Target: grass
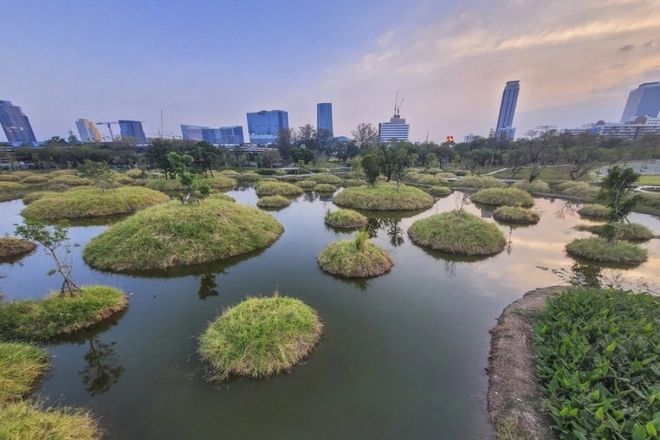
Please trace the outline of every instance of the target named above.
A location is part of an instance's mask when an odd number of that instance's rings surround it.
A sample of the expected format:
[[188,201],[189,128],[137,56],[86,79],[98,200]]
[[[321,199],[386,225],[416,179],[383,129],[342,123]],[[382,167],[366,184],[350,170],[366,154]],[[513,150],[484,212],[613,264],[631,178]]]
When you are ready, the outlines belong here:
[[318,184],[314,189],[314,191],[324,193],[332,193],[337,190],[337,186],[336,185],[328,184]]
[[367,232],[359,232],[355,239],[337,241],[326,246],[316,258],[320,268],[325,272],[335,275],[352,278],[365,278],[378,276],[389,272],[393,266],[393,262],[389,254],[369,241]]
[[430,194],[436,197],[441,197],[446,196],[452,193],[452,191],[450,188],[441,186],[434,186],[430,188],[429,187],[428,191]]
[[[551,166],[538,168],[539,173],[538,178],[544,180],[565,180],[570,179],[570,166],[564,166]],[[512,178],[519,179],[529,179],[531,172],[531,168],[525,168],[513,176],[510,170],[506,170],[495,174],[496,177],[508,179]],[[588,172],[587,175],[581,177],[577,180],[585,180],[583,181],[591,180],[591,177]]]
[[[655,237],[655,234],[647,227],[638,223],[613,223],[615,239],[619,240],[634,241],[646,241]],[[580,225],[575,228],[581,231],[585,231],[590,232],[602,237],[604,233],[604,225]]]
[[0,181],[0,192],[4,193],[5,192],[12,192],[17,191],[22,189],[24,187],[20,184],[15,182]]
[[448,186],[449,182],[439,175],[425,174],[421,174],[413,172],[408,174],[404,177],[406,181],[422,185],[443,186]]
[[290,183],[282,182],[264,182],[256,185],[256,194],[261,197],[262,196],[272,196],[276,195],[287,196],[296,196],[302,194],[303,192],[302,188],[296,185]]
[[6,402],[17,400],[26,395],[33,389],[39,379],[48,368],[48,356],[45,350],[32,345],[17,343],[11,343],[0,342],[0,406]]
[[361,179],[347,179],[342,182],[342,186],[346,188],[363,186],[367,186],[367,182]]
[[48,196],[55,196],[61,193],[53,191],[33,191],[35,192],[30,192],[24,195],[22,199],[24,204],[28,205],[29,204],[35,201]]
[[235,202],[236,200],[232,197],[224,193],[215,193],[208,196],[209,201],[210,200],[218,200],[231,202]]
[[421,246],[453,254],[476,256],[484,256],[491,255],[501,252],[506,245],[506,240],[503,234],[496,225],[464,211],[450,211],[415,221],[409,229],[408,233],[412,241]]
[[660,193],[640,192],[641,197],[641,201],[636,210],[637,211],[653,215],[660,216]]
[[301,188],[305,191],[309,191],[314,189],[316,187],[317,183],[313,181],[309,180],[302,180],[304,181],[299,181],[294,184],[298,186]]
[[31,252],[36,249],[36,245],[28,241],[17,238],[9,237],[0,237],[0,259],[2,258],[13,257],[18,255],[25,254]]
[[239,175],[234,177],[237,181],[245,183],[250,182],[255,182],[260,180],[264,177],[253,171],[249,171],[247,172],[242,173]]
[[599,262],[632,265],[640,264],[647,260],[648,256],[647,250],[635,244],[624,241],[610,241],[600,238],[586,238],[582,239],[577,239],[567,245],[566,249],[569,255],[575,256]]
[[550,193],[551,191],[549,184],[547,182],[540,180],[535,180],[531,183],[527,180],[519,180],[512,185],[512,187],[528,192],[532,194],[539,193]]
[[7,340],[47,340],[62,335],[73,333],[82,329],[89,328],[109,317],[125,309],[128,305],[128,298],[121,290],[107,286],[83,286],[81,294],[76,297],[61,297],[57,291],[42,299],[35,299],[0,303],[0,338]]
[[325,224],[332,227],[339,228],[360,228],[364,226],[368,223],[367,217],[355,211],[347,209],[340,209],[336,211],[327,211],[324,218]]
[[592,204],[584,204],[577,212],[580,216],[594,218],[598,218],[600,219],[608,217],[610,213],[610,209],[604,205]]
[[637,183],[641,185],[660,185],[660,175],[643,175],[638,179]]
[[410,211],[430,208],[435,202],[433,197],[419,189],[401,184],[398,188],[395,184],[386,184],[382,183],[372,187],[362,187],[348,188],[342,191],[333,198],[333,202],[337,205],[350,208],[371,210],[392,211]]
[[63,184],[69,186],[87,186],[92,184],[91,180],[68,174],[63,174],[52,178],[49,183]]
[[184,189],[179,180],[175,179],[164,179],[153,179],[148,181],[146,185],[147,188],[154,190],[167,192],[170,191],[179,191]]
[[505,186],[504,183],[491,176],[466,176],[455,182],[454,181],[453,186],[463,188],[477,189],[496,188],[502,188]]
[[10,440],[100,440],[102,436],[98,421],[94,419],[88,411],[68,407],[58,408],[45,408],[37,403],[25,401],[12,403],[0,408],[0,438]]
[[0,182],[19,182],[21,179],[21,177],[16,175],[12,173],[0,173]]
[[28,205],[21,213],[24,217],[45,220],[73,219],[99,217],[131,213],[155,205],[170,202],[170,197],[158,191],[141,187],[121,187],[103,191],[96,188],[87,188],[75,189],[39,198]]
[[339,185],[341,182],[341,178],[335,175],[331,174],[318,174],[310,177],[309,180],[316,182],[318,184],[324,184]]
[[222,175],[216,175],[213,177],[205,178],[201,179],[201,182],[206,183],[213,189],[223,189],[232,188],[237,185],[237,181],[229,177]]
[[535,224],[539,222],[540,218],[539,214],[529,209],[520,207],[504,206],[499,206],[492,214],[495,219],[501,221],[511,223],[531,224]]
[[585,182],[581,182],[569,181],[557,185],[555,189],[561,194],[580,199],[585,200],[591,201],[595,200],[598,195],[600,190],[598,187],[592,186]]
[[229,178],[236,179],[240,174],[240,173],[234,170],[224,170],[219,173],[220,174]]
[[50,179],[44,175],[34,175],[23,178],[21,181],[22,184],[42,184],[47,183],[51,180]]
[[135,271],[160,270],[175,267],[182,267],[215,261],[243,254],[270,246],[283,233],[283,226],[272,216],[256,208],[219,200],[205,200],[198,204],[183,205],[177,202],[152,207],[138,212],[134,215],[111,226],[88,243],[83,252],[83,257],[88,264],[97,269],[117,271]]
[[534,205],[534,201],[532,197],[528,192],[515,188],[491,188],[480,190],[472,195],[471,199],[475,202],[488,205],[499,206],[513,206],[530,207]]
[[263,208],[275,208],[284,207],[290,205],[291,201],[285,197],[280,195],[273,196],[267,196],[259,198],[257,202],[257,206]]
[[200,337],[199,352],[201,356],[209,365],[207,369],[210,380],[222,381],[232,376],[266,377],[285,371],[290,371],[292,367],[308,355],[320,340],[323,326],[316,312],[299,300],[281,296],[276,292],[275,296],[263,298],[249,298],[233,307],[225,309],[221,316],[209,325],[207,329]]

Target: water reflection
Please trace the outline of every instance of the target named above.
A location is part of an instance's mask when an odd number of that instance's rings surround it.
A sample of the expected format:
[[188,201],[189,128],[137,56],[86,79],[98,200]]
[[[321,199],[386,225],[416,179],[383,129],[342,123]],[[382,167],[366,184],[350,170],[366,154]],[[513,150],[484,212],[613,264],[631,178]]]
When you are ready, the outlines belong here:
[[117,383],[126,370],[122,365],[118,365],[118,356],[115,351],[114,347],[116,343],[115,341],[108,343],[101,342],[99,338],[95,337],[87,340],[86,342],[89,346],[88,351],[84,354],[85,367],[78,373],[81,377],[85,390],[92,396],[100,395],[108,391],[113,385]]
[[200,277],[200,284],[198,292],[198,296],[200,300],[205,300],[209,297],[219,296],[217,289],[218,285],[216,282],[216,278],[215,274],[208,273]]
[[601,287],[602,273],[602,267],[591,264],[584,264],[576,262],[571,265],[571,276],[569,281],[573,285],[588,287]]
[[485,256],[469,256],[453,254],[427,248],[415,245],[436,260],[444,261],[444,269],[446,274],[450,277],[456,276],[458,267],[472,265],[472,264],[487,260],[496,256],[497,255]]
[[563,200],[555,214],[558,219],[564,219],[568,217],[574,217],[578,216],[577,211],[581,205],[567,200]]
[[316,201],[319,197],[317,193],[313,191],[305,191],[302,198],[303,201],[306,202],[312,203]]
[[402,219],[398,218],[369,218],[366,227],[366,229],[369,234],[370,238],[377,238],[379,230],[384,230],[389,238],[389,241],[392,246],[397,247],[405,243],[404,232],[400,225]]

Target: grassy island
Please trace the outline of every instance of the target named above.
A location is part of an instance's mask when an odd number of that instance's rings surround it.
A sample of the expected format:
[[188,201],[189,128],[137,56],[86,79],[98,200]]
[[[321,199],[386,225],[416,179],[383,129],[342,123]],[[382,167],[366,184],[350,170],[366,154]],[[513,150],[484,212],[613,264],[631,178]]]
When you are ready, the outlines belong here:
[[430,194],[436,197],[443,197],[448,195],[452,193],[452,191],[450,188],[442,186],[434,186],[428,189]]
[[541,180],[535,180],[531,183],[527,180],[519,180],[512,185],[512,187],[534,194],[535,193],[550,193],[551,191],[549,184]]
[[309,180],[313,181],[318,184],[324,184],[339,185],[342,179],[335,175],[331,174],[318,174],[310,177]]
[[122,187],[103,191],[97,188],[86,188],[74,189],[63,192],[44,196],[30,203],[21,213],[24,217],[43,220],[73,219],[99,217],[132,213],[151,206],[169,202],[170,198],[161,192],[141,187]]
[[313,181],[309,180],[304,180],[302,181],[296,182],[296,185],[303,189],[304,191],[308,191],[312,190],[316,187],[317,183]]
[[539,222],[540,218],[539,214],[532,210],[520,207],[500,206],[492,214],[495,219],[504,222],[526,224],[535,224]]
[[0,237],[0,259],[19,256],[31,252],[36,249],[36,245],[28,241],[17,238],[11,237]]
[[261,197],[257,202],[257,206],[263,208],[279,208],[284,207],[290,205],[291,201],[285,197],[280,195],[273,196],[269,196]]
[[477,189],[496,188],[502,188],[505,186],[504,183],[495,178],[491,176],[466,176],[455,182],[454,181],[454,186],[461,188]]
[[556,191],[560,194],[572,197],[583,200],[595,200],[598,195],[600,190],[598,187],[592,186],[585,182],[567,181],[569,182],[564,182],[556,186]]
[[363,186],[367,186],[367,182],[361,179],[347,179],[342,182],[342,186],[346,188]]
[[609,241],[602,238],[587,238],[583,239],[577,239],[567,245],[566,249],[569,255],[575,256],[599,262],[632,265],[640,264],[647,260],[648,256],[647,250],[635,244],[624,241]]
[[364,226],[368,223],[367,217],[355,211],[347,209],[342,209],[335,211],[326,211],[324,219],[325,223],[329,226],[337,228],[360,228]]
[[60,408],[43,408],[39,404],[26,401],[16,402],[0,408],[0,438],[4,439],[19,440],[67,439],[76,440],[99,440],[103,437],[97,420],[87,411],[68,407]]
[[315,186],[314,191],[318,192],[327,193],[332,193],[337,190],[338,186],[331,184],[319,184]]
[[585,204],[576,212],[581,216],[586,217],[603,219],[607,218],[610,214],[610,208],[603,205],[593,204]]
[[434,198],[420,189],[404,185],[397,186],[393,184],[386,184],[382,183],[372,187],[357,187],[345,189],[334,197],[333,202],[337,205],[350,208],[370,210],[389,211],[410,211],[431,208],[435,202]]
[[506,245],[506,238],[496,225],[464,211],[450,211],[425,218],[414,222],[407,232],[413,242],[421,246],[453,254],[476,256],[494,255],[502,251]]
[[[638,223],[615,223],[611,225],[614,229],[614,236],[616,240],[637,241],[646,241],[655,237],[654,233],[647,227]],[[593,233],[599,236],[604,236],[605,232],[605,225],[598,224],[596,225],[580,225],[576,227],[576,229]]]
[[19,176],[12,173],[0,173],[0,182],[19,182],[22,178]]
[[89,328],[128,307],[128,298],[121,290],[107,286],[82,286],[80,295],[72,297],[61,296],[59,292],[54,292],[42,299],[37,300],[13,301],[0,303],[0,338],[4,339],[27,340],[47,340],[57,336],[73,333],[82,329]]
[[50,179],[47,177],[43,175],[33,175],[23,178],[21,181],[22,184],[26,184],[35,185],[49,183]]
[[290,183],[282,182],[272,182],[268,181],[258,184],[256,187],[256,194],[261,197],[262,196],[272,196],[276,195],[285,196],[297,196],[303,193],[302,187]]
[[209,195],[207,198],[210,200],[218,200],[231,202],[235,202],[236,200],[232,197],[224,193],[216,193]]
[[490,188],[478,191],[471,196],[472,200],[475,202],[487,205],[500,206],[513,206],[530,207],[534,205],[534,201],[532,197],[528,192],[515,188]]
[[177,202],[151,207],[111,226],[88,243],[83,252],[83,259],[94,268],[113,271],[135,271],[158,270],[195,265],[219,260],[243,254],[270,246],[283,233],[283,227],[273,216],[256,208],[220,200],[205,200],[198,204],[183,205]]
[[68,186],[87,186],[92,184],[91,180],[68,174],[59,175],[51,179],[50,183],[56,184],[60,184]]
[[8,343],[0,342],[0,406],[5,402],[17,399],[28,394],[32,390],[43,373],[48,370],[48,356],[45,350],[32,345],[17,343]]
[[30,192],[24,195],[22,199],[23,203],[27,205],[35,201],[48,196],[55,196],[60,194],[60,192],[52,191],[33,191],[35,192]]
[[253,171],[249,171],[247,172],[241,173],[238,175],[234,177],[238,182],[245,183],[256,182],[262,179],[264,177]]
[[439,175],[423,174],[414,172],[406,174],[404,181],[405,180],[414,183],[422,185],[443,186],[448,186],[449,182]]
[[365,278],[378,276],[389,272],[393,266],[393,262],[389,254],[370,242],[367,232],[359,232],[354,239],[344,240],[332,243],[325,247],[317,257],[317,262],[322,270],[328,273],[345,277],[354,278]]
[[24,188],[21,184],[14,182],[4,181],[0,181],[0,193],[9,192],[15,192],[20,190]]
[[264,298],[250,298],[233,307],[226,309],[207,329],[200,338],[199,353],[209,365],[207,372],[211,380],[223,380],[232,376],[267,377],[283,371],[289,371],[296,364],[310,353],[319,341],[322,333],[322,324],[316,312],[299,300],[281,296],[276,292],[275,296]]

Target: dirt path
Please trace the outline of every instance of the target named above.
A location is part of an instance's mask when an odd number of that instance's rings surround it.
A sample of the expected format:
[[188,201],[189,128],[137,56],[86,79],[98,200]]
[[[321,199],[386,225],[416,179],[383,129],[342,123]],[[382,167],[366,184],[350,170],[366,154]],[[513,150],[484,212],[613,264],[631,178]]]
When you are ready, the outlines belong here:
[[536,380],[533,340],[533,326],[535,319],[545,308],[547,298],[558,295],[566,291],[569,287],[561,286],[555,286],[533,290],[526,293],[524,297],[507,306],[498,319],[496,326],[491,329],[492,335],[488,369],[489,383],[487,402],[489,416],[495,432],[495,440],[552,440],[556,439],[551,429],[549,420],[542,403],[542,392]]

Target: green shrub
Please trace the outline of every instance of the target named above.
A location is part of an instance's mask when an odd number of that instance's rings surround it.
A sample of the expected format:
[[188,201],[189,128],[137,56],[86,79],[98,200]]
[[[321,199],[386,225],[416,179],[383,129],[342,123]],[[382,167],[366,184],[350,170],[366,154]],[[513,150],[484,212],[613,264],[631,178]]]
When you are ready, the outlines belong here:
[[224,310],[221,316],[211,323],[200,339],[199,352],[201,356],[209,365],[207,370],[210,380],[223,380],[233,376],[267,377],[283,371],[288,371],[301,360],[309,355],[320,339],[322,332],[322,324],[316,312],[299,300],[280,296],[276,293],[274,297],[264,298],[250,298],[233,307]]
[[[647,227],[638,223],[616,223],[612,224],[615,240],[640,241],[644,241],[649,240],[655,237],[652,231]],[[579,225],[576,229],[583,231],[587,231],[603,237],[605,236],[604,225]]]
[[648,256],[647,250],[629,242],[621,241],[610,241],[600,238],[587,238],[583,239],[577,239],[567,245],[566,250],[571,255],[587,259],[601,262],[634,265],[639,264],[647,260]]
[[280,195],[273,196],[267,196],[259,198],[257,202],[257,206],[263,208],[275,208],[284,207],[290,205],[291,201],[285,197]]
[[585,204],[577,211],[580,216],[594,218],[607,218],[610,213],[610,209],[606,206],[595,204]]
[[558,438],[564,440],[584,439],[589,440],[614,439],[654,439],[660,429],[659,402],[660,328],[660,304],[657,298],[647,295],[636,295],[626,292],[610,290],[577,289],[549,300],[544,314],[540,316],[534,328],[537,374],[542,386]]
[[506,245],[506,240],[503,234],[496,225],[464,211],[451,211],[435,215],[415,221],[409,229],[408,233],[412,241],[421,246],[454,254],[481,256],[491,255],[501,252]]
[[325,223],[329,226],[337,228],[360,228],[364,226],[368,223],[367,217],[355,211],[347,209],[340,209],[336,211],[326,211],[324,219]]
[[309,180],[302,180],[304,181],[299,181],[294,183],[305,191],[312,190],[317,186],[316,182]]
[[336,275],[352,278],[363,278],[379,276],[390,271],[393,265],[393,262],[389,254],[369,241],[369,236],[367,232],[361,231],[353,239],[334,242],[325,247],[317,257],[317,262],[323,271]]
[[318,174],[310,177],[309,180],[311,180],[317,183],[318,184],[326,184],[339,185],[341,182],[341,178],[335,175],[331,174]]
[[324,193],[332,193],[337,190],[337,186],[330,184],[318,184],[314,189],[314,191]]
[[97,188],[85,188],[73,189],[60,193],[56,193],[39,198],[28,205],[21,213],[24,217],[45,220],[73,219],[99,217],[132,213],[145,208],[170,201],[170,197],[158,191],[141,187],[122,187],[103,191]]
[[42,349],[35,346],[19,343],[10,343],[0,342],[0,406],[10,401],[18,399],[27,394],[32,390],[40,376],[48,369],[48,354]]
[[530,207],[534,205],[534,201],[532,197],[528,192],[515,188],[490,188],[486,189],[480,190],[472,195],[471,197],[474,202],[496,206],[513,206]]
[[19,182],[21,179],[21,177],[16,175],[12,173],[0,173],[0,182]]
[[531,184],[528,180],[524,179],[525,180],[519,180],[512,185],[513,188],[516,188],[533,194],[538,193],[550,193],[551,191],[549,184],[541,180],[534,180]]
[[90,241],[83,251],[83,259],[93,267],[104,270],[123,271],[136,271],[155,270],[187,266],[215,261],[243,254],[270,246],[283,233],[283,226],[272,216],[256,208],[219,200],[205,200],[197,204],[183,205],[175,202],[156,206],[143,210],[124,220],[114,224]]
[[466,176],[455,182],[454,181],[454,186],[462,188],[478,189],[495,188],[502,188],[506,185],[500,181],[493,177],[489,176]]
[[493,217],[497,220],[512,223],[531,224],[535,224],[539,222],[540,218],[539,214],[529,209],[515,206],[499,206],[493,213]]
[[290,183],[282,182],[264,182],[256,185],[256,194],[261,197],[262,196],[271,196],[275,195],[288,196],[296,196],[302,194],[303,192],[302,188],[296,185]]
[[435,202],[433,197],[419,189],[410,186],[402,185],[386,184],[382,183],[372,187],[357,187],[345,189],[333,197],[333,201],[336,205],[350,208],[370,210],[401,211],[427,209],[431,207]]
[[434,196],[439,197],[445,196],[451,194],[452,192],[451,188],[440,186],[435,186],[428,189],[429,193]]
[[68,186],[88,186],[94,183],[90,180],[73,175],[65,174],[63,175],[59,175],[51,179],[50,183],[67,185]]
[[17,238],[9,237],[0,237],[0,258],[4,258],[11,257],[31,252],[37,248],[35,244],[28,241]]
[[367,182],[361,179],[348,179],[343,181],[342,186],[346,188],[363,186],[367,186]]
[[109,317],[125,309],[128,305],[127,296],[121,291],[115,288],[107,286],[82,286],[80,295],[73,297],[62,297],[59,292],[53,292],[44,299],[6,302],[0,303],[0,339],[35,340],[47,340],[57,336],[73,333],[82,329],[89,328]]

